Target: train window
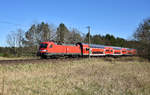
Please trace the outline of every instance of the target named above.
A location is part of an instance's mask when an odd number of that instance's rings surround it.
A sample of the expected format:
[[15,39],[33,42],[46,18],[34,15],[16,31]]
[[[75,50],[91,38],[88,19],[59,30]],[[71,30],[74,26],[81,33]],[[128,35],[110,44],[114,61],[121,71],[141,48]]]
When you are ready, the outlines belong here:
[[105,51],[109,52],[109,50],[107,50]]
[[40,48],[47,48],[47,45],[49,44],[40,44]]
[[89,48],[86,48],[86,51],[89,51]]
[[54,46],[52,45],[51,44],[49,48],[52,48]]

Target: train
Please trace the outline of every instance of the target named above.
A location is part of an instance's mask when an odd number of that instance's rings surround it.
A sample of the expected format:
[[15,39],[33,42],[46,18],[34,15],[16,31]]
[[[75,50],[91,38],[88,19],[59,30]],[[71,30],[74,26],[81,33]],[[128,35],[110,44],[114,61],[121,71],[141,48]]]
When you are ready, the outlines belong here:
[[59,44],[51,41],[49,42],[41,42],[39,48],[38,53],[37,51],[37,56],[40,56],[41,58],[56,57],[64,56],[71,57],[80,57],[97,56],[115,56],[113,57],[122,56],[133,56],[137,54],[137,50],[136,49],[120,47],[112,46],[102,45],[92,44],[88,44],[79,42],[75,44]]

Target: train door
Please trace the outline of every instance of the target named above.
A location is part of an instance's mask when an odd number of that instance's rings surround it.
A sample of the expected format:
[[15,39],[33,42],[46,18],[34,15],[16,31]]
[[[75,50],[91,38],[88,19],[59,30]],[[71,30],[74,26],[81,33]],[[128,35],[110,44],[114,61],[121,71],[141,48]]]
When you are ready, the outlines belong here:
[[105,47],[105,55],[113,55],[113,48],[109,47]]

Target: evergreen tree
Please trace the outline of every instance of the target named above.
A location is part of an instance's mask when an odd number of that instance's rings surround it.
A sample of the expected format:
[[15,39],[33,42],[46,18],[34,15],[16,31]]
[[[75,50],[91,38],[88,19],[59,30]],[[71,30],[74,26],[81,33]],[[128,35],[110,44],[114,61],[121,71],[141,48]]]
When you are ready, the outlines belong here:
[[110,34],[106,34],[105,39],[105,45],[111,45],[111,40],[110,42],[111,38],[111,35]]
[[56,33],[57,37],[56,36],[56,41],[62,43],[68,43],[69,38],[68,40],[69,36],[69,31],[66,26],[62,23],[61,23],[57,29]]
[[35,24],[31,26],[31,28],[27,31],[25,35],[26,39],[25,41],[27,42],[24,44],[31,46],[39,45],[40,41],[41,42],[49,41],[51,37],[51,34],[52,30],[50,26],[46,23],[42,22],[41,24],[35,25]]
[[94,35],[92,38],[92,43],[95,44],[99,44],[104,45],[105,43],[105,42],[102,37],[101,35]]
[[[84,40],[85,43],[89,43],[89,35],[90,35],[90,38],[91,42],[94,42],[92,41],[92,37],[93,36],[88,33],[90,32],[88,32],[85,37]],[[90,43],[92,44],[94,43],[92,43]]]

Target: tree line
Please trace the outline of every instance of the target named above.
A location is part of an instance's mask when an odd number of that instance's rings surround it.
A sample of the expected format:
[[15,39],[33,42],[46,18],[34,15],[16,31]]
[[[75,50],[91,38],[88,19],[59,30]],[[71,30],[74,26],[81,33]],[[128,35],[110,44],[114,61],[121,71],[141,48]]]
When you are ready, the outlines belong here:
[[6,56],[10,55],[15,56],[35,56],[37,51],[38,51],[39,44],[42,42],[49,41],[53,41],[60,44],[74,44],[78,42],[81,42],[88,43],[89,35],[90,35],[91,43],[93,44],[97,44],[113,46],[126,47],[131,48],[135,48],[138,50],[138,54],[143,57],[150,58],[150,19],[146,19],[139,25],[133,36],[135,38],[132,40],[128,40],[108,34],[104,35],[99,34],[93,35],[89,34],[90,33],[85,34],[81,33],[78,29],[72,28],[73,29],[68,29],[66,25],[62,23],[56,28],[52,25],[44,22],[42,22],[38,24],[34,24],[26,31],[19,29],[18,30],[7,35],[7,44],[10,46],[8,47],[0,47],[0,55]]
[[137,44],[136,47],[138,51],[138,55],[149,59],[150,61],[150,18],[148,18],[144,20],[140,23],[133,36],[134,36],[134,40],[138,42],[138,46]]

